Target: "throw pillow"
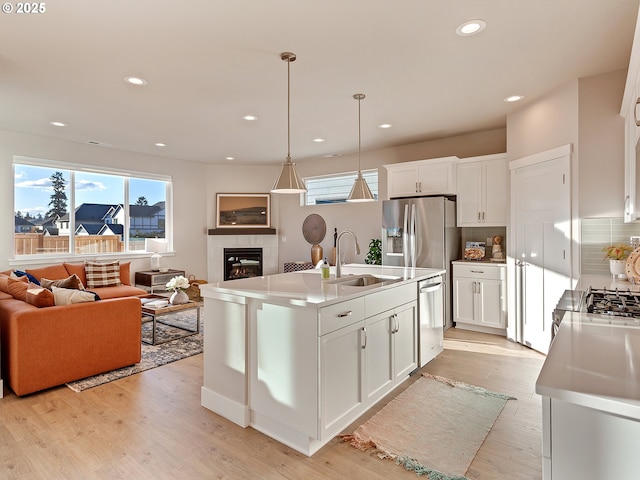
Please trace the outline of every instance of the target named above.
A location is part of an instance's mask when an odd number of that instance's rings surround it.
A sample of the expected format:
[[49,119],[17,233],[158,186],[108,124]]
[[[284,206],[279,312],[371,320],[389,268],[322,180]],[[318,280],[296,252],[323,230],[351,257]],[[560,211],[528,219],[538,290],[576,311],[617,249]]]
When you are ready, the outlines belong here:
[[[11,278],[7,275],[0,275],[0,290],[1,292],[9,294],[8,283],[8,279]],[[26,277],[22,277],[24,278],[24,280],[18,279],[15,280],[27,281]]]
[[75,274],[61,280],[50,280],[45,278],[41,278],[40,285],[50,291],[52,286],[63,288],[73,289],[80,290],[84,290],[84,287],[79,277]]
[[29,273],[39,280],[43,277],[51,279],[62,279],[67,278],[69,274],[63,264],[58,264],[49,266],[36,269],[26,269],[26,272]]
[[72,289],[68,289],[52,286],[53,295],[54,297],[55,305],[65,305],[78,303],[91,302],[95,301],[95,295],[91,292],[84,291]]
[[26,291],[26,302],[39,308],[53,306],[55,305],[55,301],[54,294],[49,290],[40,286],[34,284],[30,284],[30,286]]
[[23,277],[24,281],[21,279],[14,279],[9,277],[8,279],[8,293],[12,295],[16,299],[26,301],[26,291],[28,287],[28,283],[26,277]]
[[63,263],[63,264],[69,275],[77,274],[83,284],[83,285],[87,285],[87,281],[85,271],[85,267],[84,262],[80,263],[67,263]]
[[87,281],[87,287],[91,289],[94,288],[101,287],[120,286],[122,283],[120,279],[120,268],[119,261],[105,263],[85,261],[85,270]]
[[31,274],[23,271],[18,270],[14,270],[11,276],[14,278],[18,278],[26,276],[29,282],[39,285],[39,280]]

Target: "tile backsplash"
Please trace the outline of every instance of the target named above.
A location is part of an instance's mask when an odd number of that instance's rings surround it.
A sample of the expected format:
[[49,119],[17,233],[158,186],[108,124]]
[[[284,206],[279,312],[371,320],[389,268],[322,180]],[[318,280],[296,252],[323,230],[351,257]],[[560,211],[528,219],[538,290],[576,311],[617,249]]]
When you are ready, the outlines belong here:
[[623,218],[583,218],[581,221],[581,274],[610,274],[609,265],[608,261],[603,259],[604,256],[603,247],[618,243],[625,243],[630,244],[630,236],[640,236],[640,224],[631,223],[625,224]]

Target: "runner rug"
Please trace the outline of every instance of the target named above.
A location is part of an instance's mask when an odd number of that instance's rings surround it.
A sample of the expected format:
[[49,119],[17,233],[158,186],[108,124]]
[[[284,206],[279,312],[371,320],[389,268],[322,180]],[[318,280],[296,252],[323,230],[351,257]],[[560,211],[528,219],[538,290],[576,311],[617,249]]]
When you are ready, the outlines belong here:
[[426,373],[384,407],[369,420],[357,428],[353,434],[340,436],[360,450],[375,449],[379,457],[394,459],[396,463],[430,480],[466,479],[465,474],[476,454],[508,400],[515,398],[459,382]]
[[[157,345],[149,345],[143,342],[141,349],[141,362],[133,365],[76,381],[67,383],[68,387],[77,392],[91,388],[163,365],[198,354],[203,352],[203,334],[202,311],[201,313],[200,333],[182,337],[186,332],[170,325],[157,324],[157,342],[168,341]],[[195,326],[195,310],[176,312],[162,317],[163,322],[193,330]],[[142,338],[151,342],[152,329],[152,323],[143,318],[142,331]]]

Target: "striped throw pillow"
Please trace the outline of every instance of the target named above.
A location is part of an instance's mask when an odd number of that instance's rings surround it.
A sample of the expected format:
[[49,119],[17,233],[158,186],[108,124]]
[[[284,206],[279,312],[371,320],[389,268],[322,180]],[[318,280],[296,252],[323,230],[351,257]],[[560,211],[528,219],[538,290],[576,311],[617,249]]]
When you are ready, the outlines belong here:
[[120,268],[119,261],[109,262],[106,263],[85,261],[85,268],[87,283],[87,288],[91,289],[100,287],[121,286],[120,273]]

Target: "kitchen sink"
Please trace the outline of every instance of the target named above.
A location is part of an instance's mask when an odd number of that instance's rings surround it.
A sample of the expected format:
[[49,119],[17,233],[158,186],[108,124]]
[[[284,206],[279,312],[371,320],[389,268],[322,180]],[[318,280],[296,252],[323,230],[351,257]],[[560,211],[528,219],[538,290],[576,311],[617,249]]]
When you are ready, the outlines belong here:
[[347,286],[363,287],[375,285],[381,286],[400,281],[402,277],[380,276],[366,274],[362,275],[341,277],[330,281],[329,283]]

